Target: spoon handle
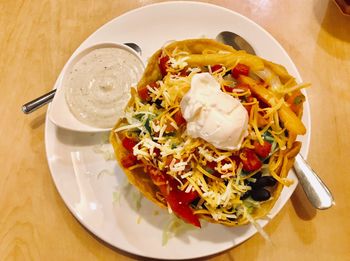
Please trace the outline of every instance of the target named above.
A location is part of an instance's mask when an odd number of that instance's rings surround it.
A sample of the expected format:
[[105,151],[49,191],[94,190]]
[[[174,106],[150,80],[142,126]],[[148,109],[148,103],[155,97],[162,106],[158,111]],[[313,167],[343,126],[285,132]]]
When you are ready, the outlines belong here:
[[56,90],[56,89],[53,90],[31,101],[27,103],[22,106],[22,111],[26,114],[28,114],[37,109],[50,102],[51,102],[54,97]]
[[299,153],[295,158],[294,169],[301,185],[306,195],[310,201],[313,206],[318,209],[327,209],[334,205],[334,201],[333,197],[331,193],[327,187],[311,168]]

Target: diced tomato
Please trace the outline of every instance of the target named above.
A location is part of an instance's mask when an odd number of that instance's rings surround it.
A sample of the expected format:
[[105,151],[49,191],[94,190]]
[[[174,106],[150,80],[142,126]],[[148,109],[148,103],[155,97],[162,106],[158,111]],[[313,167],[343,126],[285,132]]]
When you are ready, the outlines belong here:
[[245,148],[245,149],[242,150],[242,157],[240,157],[241,161],[243,164],[243,170],[249,172],[251,172],[261,168],[262,164],[262,163],[254,151],[254,150]]
[[200,223],[198,218],[193,212],[193,211],[188,204],[198,197],[198,194],[192,193],[193,192],[187,193],[180,191],[177,187],[177,181],[173,180],[166,177],[166,174],[156,168],[151,166],[147,166],[146,171],[150,176],[154,184],[158,186],[161,192],[167,201],[174,213],[185,221],[198,227],[200,227]]
[[138,143],[135,140],[127,137],[124,137],[122,140],[122,144],[125,149],[131,152],[133,151],[133,147]]
[[224,85],[224,88],[226,92],[232,92],[234,88],[234,87]]
[[196,216],[193,212],[193,211],[189,206],[188,204],[181,202],[178,201],[174,193],[170,192],[169,196],[167,197],[167,201],[175,214],[185,221],[195,226],[200,227],[201,227],[201,225],[198,216]]
[[174,213],[185,221],[198,227],[201,227],[198,217],[194,214],[193,215],[193,211],[190,207],[189,204],[198,197],[198,193],[195,191],[187,193],[183,191],[180,191],[177,187],[178,184],[176,180],[171,180],[169,183],[170,186],[169,193],[166,198],[170,206]]
[[150,98],[149,93],[147,86],[141,86],[143,87],[138,87],[137,92],[138,90],[138,94],[142,101],[143,100],[148,100]]
[[126,154],[121,160],[121,163],[123,167],[128,168],[135,165],[137,162],[137,157],[132,154],[133,153],[128,153],[130,154]]
[[144,86],[138,87],[137,92],[138,90],[138,94],[142,101],[143,100],[149,100],[150,97],[148,87],[149,85],[152,88],[158,88],[159,86],[156,82],[153,82],[149,83],[150,84]]
[[164,56],[160,58],[159,61],[159,66],[161,73],[163,77],[167,74],[167,69],[168,65],[167,64],[170,58],[168,57],[170,56]]
[[266,158],[269,154],[271,150],[272,144],[267,141],[263,141],[265,142],[261,145],[258,141],[254,141],[253,146],[254,144],[254,150],[256,154],[262,158]]
[[179,127],[186,123],[186,120],[184,119],[182,114],[180,110],[178,110],[174,115],[173,117],[176,123]]
[[199,196],[197,191],[196,190],[192,190],[189,192],[182,191],[178,189],[178,185],[179,185],[178,181],[174,179],[170,179],[169,181],[170,189],[176,198],[179,203],[188,204],[194,201]]
[[212,66],[211,67],[211,71],[213,72],[221,70],[222,66],[222,65],[217,64]]
[[250,68],[246,65],[238,63],[232,70],[231,73],[232,77],[236,78],[236,79],[240,76],[238,75],[243,75],[248,76],[249,74],[249,72]]

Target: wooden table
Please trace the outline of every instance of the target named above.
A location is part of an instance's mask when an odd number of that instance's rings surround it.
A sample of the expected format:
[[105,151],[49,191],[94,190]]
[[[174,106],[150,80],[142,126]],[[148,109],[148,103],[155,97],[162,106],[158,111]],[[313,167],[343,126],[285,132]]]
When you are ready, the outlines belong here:
[[[0,82],[1,130],[0,155],[1,163],[0,186],[0,260],[130,260],[137,259],[103,243],[86,230],[71,214],[59,196],[51,178],[46,160],[44,141],[45,108],[28,115],[24,115],[20,110],[22,104],[50,90],[67,59],[86,37],[109,20],[129,10],[158,1],[120,1],[116,0],[92,1],[60,1],[28,0],[0,1]],[[348,164],[350,157],[350,17],[343,16],[332,1],[322,0],[284,0],[235,1],[219,0],[209,1],[241,13],[258,23],[267,30],[282,44],[296,64],[304,80],[313,84],[312,88],[308,90],[312,119],[312,135],[308,160],[333,192],[337,204],[333,208],[323,211],[315,211],[306,200],[302,191],[299,187],[281,212],[265,227],[274,244],[270,244],[257,234],[240,246],[210,258],[217,261],[222,260],[350,260],[350,173]]]

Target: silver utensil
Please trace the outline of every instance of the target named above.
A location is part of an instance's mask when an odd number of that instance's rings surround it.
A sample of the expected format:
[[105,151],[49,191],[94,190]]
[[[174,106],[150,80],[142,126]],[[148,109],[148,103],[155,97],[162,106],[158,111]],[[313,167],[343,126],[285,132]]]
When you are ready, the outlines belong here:
[[[26,114],[28,114],[36,110],[46,104],[52,101],[55,95],[56,91],[56,89],[53,90],[27,103],[22,106],[22,111]],[[136,44],[134,43],[123,43],[128,46],[134,50],[140,55],[142,54],[141,48]]]
[[328,188],[318,176],[312,169],[305,160],[299,153],[295,158],[294,169],[300,183],[305,193],[312,204],[315,208],[320,209],[327,209],[334,205],[335,203],[332,195]]
[[26,114],[28,114],[32,112],[46,104],[52,101],[56,92],[56,89],[53,90],[29,102],[23,105],[22,106],[22,111]]
[[[318,209],[327,209],[334,205],[334,200],[332,195],[329,189],[308,164],[300,154],[298,154],[295,159],[294,168],[295,172],[302,187],[306,195],[313,206]],[[226,31],[217,34],[216,40],[231,46],[237,50],[244,50],[248,53],[255,54],[254,48],[242,37],[232,32]]]
[[140,47],[141,46],[139,46],[135,43],[124,43],[124,45],[126,45],[133,49],[135,51],[141,56],[142,55],[142,51]]
[[253,48],[245,39],[238,35],[232,32],[227,31],[223,31],[217,35],[216,40],[232,47],[237,50],[243,50],[250,54],[256,55],[254,54],[256,54],[254,49]]

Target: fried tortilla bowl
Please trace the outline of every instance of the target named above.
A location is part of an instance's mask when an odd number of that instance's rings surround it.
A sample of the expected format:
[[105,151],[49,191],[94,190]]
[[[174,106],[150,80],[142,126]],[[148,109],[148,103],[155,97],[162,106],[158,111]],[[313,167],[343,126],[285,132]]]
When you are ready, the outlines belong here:
[[[167,208],[185,221],[199,227],[201,219],[230,226],[242,225],[267,215],[279,197],[283,187],[292,183],[287,176],[302,145],[296,141],[297,135],[305,134],[306,130],[301,120],[304,98],[300,90],[308,85],[296,83],[294,79],[283,66],[265,60],[259,57],[235,50],[231,47],[209,39],[193,39],[173,42],[158,50],[150,59],[136,90],[132,87],[130,100],[125,110],[125,117],[118,122],[110,134],[110,141],[113,146],[117,160],[122,167],[130,183],[139,189],[145,197],[161,207]],[[211,144],[199,138],[192,138],[186,134],[186,123],[181,114],[180,101],[190,88],[193,75],[208,71],[220,84],[221,90],[239,100],[247,110],[249,116],[248,135],[244,138],[241,148],[235,151],[227,151],[216,148]]]

